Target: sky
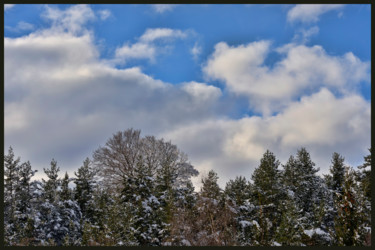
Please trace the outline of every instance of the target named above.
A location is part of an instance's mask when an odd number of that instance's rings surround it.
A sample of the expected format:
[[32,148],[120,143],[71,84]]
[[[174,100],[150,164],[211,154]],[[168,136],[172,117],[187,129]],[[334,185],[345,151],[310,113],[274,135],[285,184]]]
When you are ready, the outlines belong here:
[[354,167],[361,164],[370,147],[371,61],[371,5],[318,5],[167,5],[163,4],[103,5],[23,5],[4,4],[4,72],[5,154],[12,145],[16,156],[20,156],[22,162],[28,160],[38,172],[35,178],[45,178],[43,168],[48,168],[52,157],[57,161],[62,176],[66,170],[71,177],[86,157],[91,157],[94,150],[101,146],[115,133],[129,128],[140,129],[142,136],[151,135],[170,141],[187,154],[190,162],[202,174],[192,180],[196,187],[200,187],[200,178],[212,169],[218,173],[220,186],[224,188],[227,181],[241,175],[250,181],[253,170],[257,167],[264,152],[269,148],[283,164],[303,146],[307,149],[321,174],[328,173],[333,151],[345,156],[345,163]]

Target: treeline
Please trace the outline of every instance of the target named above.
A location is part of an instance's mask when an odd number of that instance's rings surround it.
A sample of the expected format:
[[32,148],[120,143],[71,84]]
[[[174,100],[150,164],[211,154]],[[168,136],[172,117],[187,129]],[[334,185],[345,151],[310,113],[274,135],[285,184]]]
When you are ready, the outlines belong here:
[[[221,245],[265,246],[342,245],[359,246],[371,244],[371,202],[370,187],[371,153],[364,158],[364,163],[356,169],[344,165],[344,159],[338,152],[332,155],[330,174],[320,178],[307,150],[303,147],[282,166],[273,153],[267,150],[249,180],[241,176],[227,182],[224,191],[217,185],[218,175],[212,170],[202,180],[202,189],[195,193],[191,179],[199,173],[188,161],[187,156],[171,143],[151,136],[141,137],[139,130],[130,129],[115,134],[101,147],[94,151],[92,159],[87,158],[71,179],[66,172],[64,178],[58,178],[59,168],[56,161],[52,159],[50,167],[44,169],[47,179],[30,181],[35,173],[29,162],[20,163],[20,157],[16,158],[11,147],[4,159],[4,245],[43,246],[61,245],[65,246],[176,245],[200,246]],[[70,189],[69,182],[76,184]]]

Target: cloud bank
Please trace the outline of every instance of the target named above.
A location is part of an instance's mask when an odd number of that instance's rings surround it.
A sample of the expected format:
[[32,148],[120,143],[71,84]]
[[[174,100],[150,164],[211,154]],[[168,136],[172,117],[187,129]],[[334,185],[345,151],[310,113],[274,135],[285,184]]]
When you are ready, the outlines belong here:
[[[270,148],[283,163],[302,146],[306,147],[323,173],[328,172],[331,154],[336,151],[344,155],[350,164],[360,164],[370,145],[370,103],[357,93],[358,85],[362,82],[369,82],[370,63],[361,60],[351,52],[341,55],[330,55],[320,45],[309,46],[290,43],[273,49],[271,41],[263,40],[232,46],[224,42],[218,42],[202,67],[207,82],[191,81],[172,84],[146,74],[137,66],[120,69],[100,57],[94,34],[86,25],[100,18],[87,5],[77,5],[64,10],[47,7],[43,16],[52,25],[47,29],[34,31],[28,35],[15,38],[4,37],[5,79],[5,150],[11,144],[22,160],[30,160],[34,168],[41,169],[48,166],[51,158],[55,158],[63,171],[67,170],[71,175],[81,164],[85,157],[90,155],[114,133],[131,127],[142,130],[143,135],[154,135],[171,141],[188,154],[191,163],[202,173],[213,169],[219,173],[221,187],[231,178],[241,174],[249,179],[265,150]],[[113,59],[121,59],[125,63],[132,58],[156,60],[160,50],[179,39],[186,39],[186,31],[161,27],[148,29],[132,44],[126,44],[118,48]],[[235,102],[238,96],[246,97],[249,104],[248,109],[257,111],[258,115],[233,118],[227,115],[224,108]],[[264,64],[271,52],[279,53],[280,57],[272,66]],[[208,83],[212,80],[220,80],[224,85],[223,90]],[[199,177],[193,181],[199,187]]]

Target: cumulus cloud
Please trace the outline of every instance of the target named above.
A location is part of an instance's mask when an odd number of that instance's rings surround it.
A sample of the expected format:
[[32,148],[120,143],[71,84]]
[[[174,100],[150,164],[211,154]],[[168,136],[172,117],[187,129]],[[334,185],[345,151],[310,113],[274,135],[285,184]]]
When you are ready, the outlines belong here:
[[128,44],[124,45],[116,50],[115,54],[116,58],[121,60],[122,62],[126,62],[126,60],[133,59],[148,59],[153,62],[154,62],[156,53],[156,49],[154,45],[152,45],[145,43],[136,43],[134,44]]
[[161,41],[166,42],[170,42],[176,39],[182,39],[186,38],[188,33],[177,29],[161,28],[156,28],[152,29],[147,29],[139,38],[137,43],[131,44],[127,43],[120,47],[116,49],[114,63],[125,63],[129,60],[134,59],[147,59],[151,61],[151,62],[155,62],[155,58],[158,53],[161,53],[166,49],[161,46],[158,46],[156,42]]
[[[237,120],[230,119],[208,120],[202,123],[184,126],[172,131],[166,132],[163,136],[177,143],[180,147],[184,148],[189,155],[193,155],[199,170],[204,172],[214,168],[223,179],[218,181],[224,187],[226,181],[239,175],[245,176],[249,179],[254,169],[259,165],[259,161],[264,152],[268,149],[275,153],[279,160],[283,163],[302,146],[306,147],[311,154],[313,160],[321,170],[320,173],[328,173],[332,152],[338,152],[344,155],[353,166],[357,166],[362,159],[357,156],[365,155],[370,144],[370,104],[358,95],[350,95],[340,98],[335,97],[328,89],[324,88],[311,96],[304,96],[300,101],[293,102],[287,109],[275,116],[269,117],[261,117],[257,116],[247,117]],[[195,184],[199,185],[198,178]]]
[[52,22],[52,30],[56,32],[64,32],[62,31],[69,32],[75,34],[80,34],[83,30],[87,30],[83,26],[88,22],[95,19],[96,17],[92,9],[87,5],[75,5],[65,10],[61,10],[55,7],[51,7],[50,5],[46,5],[46,10],[42,16],[47,20]]
[[162,13],[166,12],[171,11],[176,7],[178,6],[175,4],[154,4],[150,6],[152,7],[152,8],[155,12],[159,13]]
[[[311,152],[312,158],[323,171],[327,171],[332,153],[336,151],[344,155],[349,163],[355,166],[360,164],[370,144],[370,104],[352,90],[360,81],[369,79],[369,62],[363,62],[350,52],[341,56],[329,56],[322,47],[291,44],[278,48],[281,58],[273,67],[263,64],[272,49],[270,41],[262,41],[236,46],[219,43],[205,65],[204,72],[209,79],[224,80],[226,89],[222,90],[207,83],[191,81],[173,85],[154,78],[146,74],[138,67],[119,69],[101,59],[92,34],[84,26],[94,18],[90,6],[71,7],[65,10],[46,8],[52,27],[17,38],[4,37],[4,84],[5,98],[4,102],[5,150],[10,144],[14,147],[16,154],[22,156],[22,160],[30,160],[34,168],[41,170],[38,177],[43,177],[41,169],[48,166],[53,156],[63,171],[67,170],[70,174],[82,164],[82,160],[105,142],[114,132],[132,127],[142,130],[143,135],[153,135],[170,140],[189,156],[190,161],[201,173],[213,169],[219,173],[219,182],[223,188],[225,182],[237,175],[244,175],[249,179],[267,147],[283,162],[300,147],[304,146]],[[243,117],[239,119],[228,118],[221,108],[226,97],[229,104],[236,101],[233,94],[246,96],[254,107],[260,110],[266,107],[272,110],[277,107],[277,115]],[[129,49],[118,50],[123,58],[135,57],[147,49],[138,47],[141,43],[157,48],[159,42],[170,39],[180,39],[179,32],[159,29],[146,31],[136,43],[127,45]],[[143,58],[150,59],[149,55],[157,56],[158,51],[145,54]],[[199,178],[195,178],[195,184],[199,187]]]
[[316,22],[318,21],[320,16],[323,14],[332,10],[339,10],[343,8],[345,6],[342,4],[298,4],[292,8],[288,11],[287,18],[289,22],[295,22],[299,21],[305,23],[311,23]]
[[[5,141],[6,149],[10,144],[23,159],[29,159],[35,168],[40,169],[48,165],[51,158],[55,157],[62,169],[77,170],[85,156],[91,156],[92,151],[105,142],[114,132],[132,127],[142,130],[144,134],[158,135],[163,130],[176,128],[181,125],[199,121],[214,116],[215,99],[220,95],[220,90],[214,87],[207,86],[203,83],[186,83],[179,85],[173,85],[153,78],[145,74],[137,67],[118,69],[100,60],[98,51],[89,32],[82,32],[82,36],[69,31],[57,28],[52,32],[37,31],[29,35],[16,38],[4,38],[5,78]],[[63,20],[66,15],[59,15]],[[57,18],[55,23],[62,23]]]
[[271,50],[269,41],[257,41],[245,45],[233,46],[229,46],[224,41],[217,44],[213,53],[209,58],[203,70],[208,79],[216,79],[221,80],[225,83],[229,90],[236,94],[248,96],[250,107],[257,111],[267,115],[280,111],[288,105],[290,101],[299,96],[306,91],[313,92],[323,86],[331,87],[343,93],[354,90],[357,84],[361,81],[369,81],[370,77],[370,66],[369,62],[363,62],[352,53],[348,52],[342,56],[334,56],[328,55],[322,47],[317,45],[310,47],[303,45],[290,44],[276,49],[283,57],[271,67],[264,64],[264,62]]

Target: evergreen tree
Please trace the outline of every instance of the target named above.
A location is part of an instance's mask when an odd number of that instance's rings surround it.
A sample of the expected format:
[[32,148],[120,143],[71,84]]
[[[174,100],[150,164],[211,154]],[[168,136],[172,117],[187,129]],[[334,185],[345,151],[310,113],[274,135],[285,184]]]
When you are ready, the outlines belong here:
[[370,154],[364,157],[364,163],[360,166],[358,166],[358,169],[361,170],[358,174],[358,177],[357,177],[360,182],[360,185],[364,192],[367,198],[371,203],[371,157],[372,149],[370,148],[369,150]]
[[287,196],[286,200],[283,200],[281,205],[282,211],[281,221],[279,226],[277,229],[275,237],[275,241],[285,246],[302,246],[302,240],[301,236],[303,232],[303,228],[299,221],[299,214],[295,203],[292,197]]
[[359,242],[361,230],[360,226],[363,219],[360,212],[359,213],[360,208],[358,203],[358,199],[357,195],[355,191],[355,185],[354,172],[351,168],[347,168],[343,185],[343,193],[341,199],[336,200],[336,208],[338,212],[338,215],[335,219],[335,227],[337,244],[341,246],[352,246],[361,245],[360,240]]
[[75,199],[78,203],[84,219],[93,222],[94,205],[93,204],[93,193],[96,182],[95,178],[96,172],[91,166],[91,163],[88,157],[83,161],[83,165],[79,168],[77,172],[74,172],[75,176],[74,182],[76,186],[74,191],[74,195]]
[[126,179],[123,185],[122,198],[125,206],[128,207],[131,214],[132,227],[134,228],[133,233],[139,245],[160,245],[165,234],[165,226],[162,210],[162,206],[159,200],[155,195],[156,193],[154,184],[155,182],[150,168],[141,161],[138,161],[138,165],[134,170],[134,177]]
[[336,193],[342,194],[342,184],[343,186],[345,172],[344,159],[341,155],[335,152],[332,156],[332,161],[331,159],[332,164],[330,167],[330,172],[332,176],[332,180],[330,188]]
[[22,238],[29,241],[33,238],[34,234],[33,230],[33,217],[32,219],[33,210],[31,202],[32,197],[31,188],[31,179],[37,171],[32,169],[30,162],[29,161],[20,165],[19,172],[19,182],[16,188],[16,200],[15,219],[16,217],[15,225],[18,227],[17,232],[18,238]]
[[305,148],[301,148],[301,149],[297,151],[296,164],[296,173],[299,178],[299,182],[297,182],[297,188],[296,193],[298,201],[302,208],[304,212],[312,212],[314,191],[315,191],[314,186],[315,174],[320,170],[314,168],[315,164],[311,159],[309,154]]
[[206,178],[202,178],[202,182],[201,195],[203,197],[209,198],[217,200],[219,199],[222,191],[219,186],[217,182],[218,178],[216,171],[210,170],[207,177]]
[[15,159],[14,153],[12,147],[9,147],[8,154],[4,156],[4,226],[8,228],[5,232],[5,236],[7,236],[12,225],[14,221],[14,214],[16,203],[16,188],[18,184],[19,180],[19,166],[20,158]]
[[235,178],[235,180],[229,180],[226,184],[225,190],[224,192],[227,197],[231,202],[233,204],[236,206],[242,206],[245,202],[246,200],[250,198],[251,194],[251,189],[250,184],[246,179],[245,177],[240,176]]
[[61,186],[60,198],[62,201],[71,200],[72,197],[71,194],[72,193],[70,188],[69,187],[69,183],[70,181],[68,173],[66,171],[64,178],[62,179]]
[[47,181],[43,179],[42,180],[44,188],[44,190],[45,200],[51,203],[53,203],[57,202],[58,198],[58,188],[60,185],[60,180],[58,177],[58,173],[61,169],[57,166],[57,162],[53,159],[52,160],[50,169],[43,168],[46,175],[47,175],[48,179]]
[[279,162],[276,158],[273,153],[267,150],[260,161],[259,167],[255,169],[252,176],[253,184],[253,191],[254,201],[257,206],[257,216],[259,228],[256,228],[255,239],[260,245],[271,245],[272,241],[273,241],[272,236],[274,234],[279,222],[281,214],[279,210],[279,202],[282,198],[281,185],[281,177],[279,169],[278,171]]
[[67,231],[62,225],[61,211],[59,201],[60,199],[58,194],[61,187],[61,181],[58,177],[58,173],[60,169],[57,165],[57,163],[53,158],[49,169],[44,168],[44,171],[48,178],[47,180],[42,179],[43,194],[43,198],[39,207],[39,211],[35,216],[37,223],[35,229],[37,233],[37,238],[40,239],[42,245],[62,245],[65,236]]

